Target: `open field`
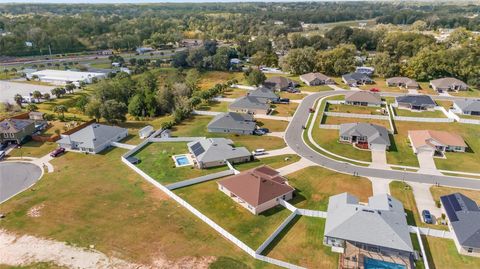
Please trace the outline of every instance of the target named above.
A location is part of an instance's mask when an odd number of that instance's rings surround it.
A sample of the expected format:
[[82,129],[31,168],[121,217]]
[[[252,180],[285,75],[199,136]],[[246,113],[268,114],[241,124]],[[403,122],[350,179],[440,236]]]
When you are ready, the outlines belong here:
[[291,103],[287,104],[272,104],[271,106],[274,110],[272,113],[272,115],[279,116],[289,117],[293,116],[298,106],[298,104],[296,103]]
[[218,189],[217,181],[210,181],[174,190],[175,193],[184,199],[190,204],[249,246],[255,249],[260,246],[263,242],[281,223],[291,212],[279,205],[258,215],[253,214],[234,201]]
[[327,104],[326,107],[326,111],[329,112],[336,112],[351,113],[360,114],[381,115],[386,115],[381,111],[385,109],[385,108],[378,107],[360,106],[341,104]]
[[326,211],[328,206],[328,200],[330,196],[346,192],[356,196],[363,202],[368,202],[368,197],[372,196],[372,186],[370,181],[366,178],[343,174],[315,166],[316,167],[308,167],[288,175],[289,183],[292,186],[296,188],[296,196],[292,202],[299,208],[305,208]]
[[427,254],[429,260],[430,268],[443,269],[461,269],[480,268],[480,258],[465,256],[458,253],[453,240],[439,238],[428,236],[429,237],[424,237],[423,241],[426,248],[430,255]]
[[201,110],[208,111],[223,112],[227,112],[228,110],[228,105],[231,103],[225,102],[211,101],[209,102],[201,105],[196,109]]
[[379,125],[384,127],[388,129],[390,129],[390,125],[388,120],[369,119],[355,118],[336,117],[332,116],[323,116],[322,123],[322,124],[333,125],[338,125],[346,123],[367,123]]
[[337,268],[339,254],[332,252],[330,248],[323,245],[323,237],[325,225],[325,219],[300,216],[296,216],[290,223],[275,239],[264,252],[267,256],[285,261],[308,268]]
[[148,144],[134,155],[142,161],[137,166],[160,183],[167,184],[193,178],[229,169],[225,166],[206,169],[199,169],[193,166],[176,167],[172,156],[178,154],[184,154],[189,152],[185,142],[173,142],[171,143],[152,143]]
[[286,129],[289,123],[288,121],[275,120],[267,119],[257,119],[256,122],[257,122],[257,126],[264,128],[268,128],[270,132],[284,132]]
[[56,143],[52,142],[45,142],[29,141],[21,146],[21,148],[16,148],[11,151],[8,155],[8,156],[13,157],[33,157],[38,158],[50,153],[52,151],[59,146]]
[[448,230],[448,227],[445,225],[441,225],[427,224],[422,221],[415,201],[412,189],[409,185],[403,182],[399,181],[394,181],[390,183],[390,191],[392,196],[401,201],[404,207],[405,211],[407,215],[407,223],[414,226],[434,228],[435,229]]
[[430,190],[435,201],[438,202],[440,201],[440,197],[446,195],[451,194],[457,192],[461,193],[477,202],[477,204],[480,204],[480,191],[476,190],[472,190],[456,188],[437,186],[431,186]]
[[373,88],[377,88],[378,89],[382,92],[388,92],[403,93],[407,93],[408,91],[407,89],[396,87],[390,87],[386,85],[386,81],[384,78],[380,78],[376,77],[378,78],[374,78],[375,82],[375,84],[368,85],[364,85],[357,87],[363,90],[369,90]]
[[242,171],[254,168],[263,165],[267,165],[275,169],[294,163],[300,160],[300,156],[299,156],[295,154],[283,154],[285,155],[281,155],[275,156],[262,158],[260,159],[256,159],[253,161],[245,163],[239,164],[234,165],[235,169]]
[[446,118],[446,116],[441,111],[437,110],[429,111],[425,111],[419,112],[413,111],[406,109],[401,109],[393,108],[395,115],[399,116],[412,117],[416,117],[435,118]]
[[285,142],[281,138],[269,136],[241,135],[218,133],[211,133],[207,132],[207,125],[213,117],[209,116],[195,115],[172,128],[172,135],[177,136],[189,136],[212,137],[222,137],[234,140],[236,146],[245,146],[250,150],[254,150],[258,148],[263,148],[267,150],[276,149],[285,147]]
[[[91,245],[101,252],[134,262],[149,264],[161,258],[176,261],[183,258],[208,256],[229,257],[251,267],[262,267],[266,265],[255,261],[230,243],[193,215],[146,182],[122,163],[119,157],[126,151],[121,149],[113,149],[98,155],[91,155],[68,153],[52,161],[56,169],[55,173],[46,174],[31,190],[22,193],[1,205],[1,210],[6,216],[2,221],[2,228],[21,234],[28,234],[66,242],[73,245],[86,248]],[[41,205],[45,206],[40,211],[40,216],[35,218],[27,216],[28,210]],[[189,250],[187,255],[185,250]]]

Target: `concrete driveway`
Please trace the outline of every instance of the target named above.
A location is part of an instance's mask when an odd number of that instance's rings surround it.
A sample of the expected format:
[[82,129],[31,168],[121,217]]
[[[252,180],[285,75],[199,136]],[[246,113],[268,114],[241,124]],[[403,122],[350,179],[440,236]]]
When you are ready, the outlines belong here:
[[417,158],[420,166],[419,172],[431,174],[435,174],[440,175],[442,174],[437,170],[432,154],[428,152],[422,152],[417,154]]
[[34,164],[30,163],[22,162],[10,161],[8,162],[0,162],[0,203],[5,201],[28,188],[34,184],[39,180],[42,175],[42,169],[38,166]]

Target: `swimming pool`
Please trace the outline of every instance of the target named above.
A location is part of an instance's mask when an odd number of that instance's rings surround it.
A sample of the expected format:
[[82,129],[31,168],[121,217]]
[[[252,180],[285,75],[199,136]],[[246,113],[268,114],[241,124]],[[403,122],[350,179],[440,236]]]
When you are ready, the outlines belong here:
[[367,269],[406,269],[406,267],[404,265],[392,263],[393,262],[388,262],[374,259],[365,257],[364,260],[364,268]]
[[175,165],[178,167],[187,166],[192,164],[190,158],[189,159],[187,155],[174,155],[176,156],[172,156],[175,162]]

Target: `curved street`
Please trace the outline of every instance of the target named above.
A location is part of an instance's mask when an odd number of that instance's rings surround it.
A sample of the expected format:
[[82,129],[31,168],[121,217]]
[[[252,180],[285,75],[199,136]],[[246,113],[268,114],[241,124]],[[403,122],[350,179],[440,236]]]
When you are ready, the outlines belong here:
[[[396,170],[390,170],[360,166],[355,165],[348,163],[331,159],[310,148],[303,140],[303,132],[302,125],[306,126],[310,114],[308,109],[312,107],[319,98],[335,94],[350,92],[346,90],[344,91],[334,91],[320,92],[306,96],[300,104],[287,129],[285,136],[285,140],[288,146],[295,151],[298,155],[311,161],[321,166],[341,173],[352,174],[356,173],[358,176],[408,181],[431,184],[439,184],[445,186],[473,189],[480,189],[480,180],[468,178],[440,175],[435,175]],[[445,97],[434,99],[447,99]]]

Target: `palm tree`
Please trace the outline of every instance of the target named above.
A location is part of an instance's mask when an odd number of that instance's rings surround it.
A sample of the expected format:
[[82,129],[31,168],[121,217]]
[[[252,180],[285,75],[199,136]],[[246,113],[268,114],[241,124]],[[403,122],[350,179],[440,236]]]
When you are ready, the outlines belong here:
[[64,113],[68,111],[68,108],[64,105],[58,105],[54,107],[53,110],[54,113],[61,114],[62,118],[64,118]]
[[14,97],[14,100],[17,104],[18,105],[21,107],[22,107],[23,98],[20,94],[16,94]]

